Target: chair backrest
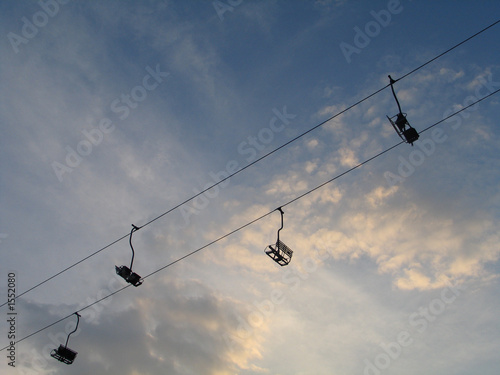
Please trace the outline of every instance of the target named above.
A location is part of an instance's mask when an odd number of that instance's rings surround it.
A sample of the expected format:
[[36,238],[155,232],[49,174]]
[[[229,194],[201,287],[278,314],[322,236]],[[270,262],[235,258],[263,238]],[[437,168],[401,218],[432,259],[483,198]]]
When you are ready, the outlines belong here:
[[408,123],[405,114],[400,113],[397,115],[393,117],[396,117],[395,123],[398,127],[400,131],[403,131]]
[[277,250],[282,254],[279,254],[289,259],[292,257],[293,253],[293,251],[285,244],[280,240],[279,240],[276,245]]
[[122,278],[126,279],[131,275],[132,271],[126,266],[120,266],[122,267],[115,266],[116,273],[122,277]]

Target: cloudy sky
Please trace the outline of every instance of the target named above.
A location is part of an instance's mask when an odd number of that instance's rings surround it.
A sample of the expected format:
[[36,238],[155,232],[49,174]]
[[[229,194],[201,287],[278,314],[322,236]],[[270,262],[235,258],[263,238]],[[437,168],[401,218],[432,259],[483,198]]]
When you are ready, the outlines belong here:
[[[9,366],[5,349],[0,362],[1,374],[124,374],[128,375],[181,374],[377,375],[382,374],[498,374],[499,325],[500,141],[498,120],[500,95],[495,95],[422,133],[413,147],[405,143],[295,202],[295,198],[401,141],[386,118],[398,112],[390,87],[152,223],[161,214],[387,85],[389,73],[395,80],[499,19],[499,1],[360,1],[338,0],[296,1],[97,1],[3,1],[0,5],[0,119],[1,135],[0,297],[6,302],[8,273],[14,273],[19,294],[120,238],[123,239],[16,300],[16,335],[18,340],[79,310],[83,317],[68,346],[79,354],[70,367],[48,356],[74,327],[75,315],[17,344],[15,368]],[[499,24],[395,84],[395,90],[411,124],[420,131],[500,88]],[[131,254],[127,236],[132,225],[146,225],[132,236],[136,253],[133,270],[147,279],[137,289],[132,286],[92,307],[85,307],[128,284],[114,273],[114,265],[129,265]],[[282,268],[263,253],[276,239],[281,205],[285,213],[280,239],[294,251],[291,263]],[[260,217],[256,222],[159,272],[153,272]],[[7,305],[1,308],[0,347],[8,345]]]

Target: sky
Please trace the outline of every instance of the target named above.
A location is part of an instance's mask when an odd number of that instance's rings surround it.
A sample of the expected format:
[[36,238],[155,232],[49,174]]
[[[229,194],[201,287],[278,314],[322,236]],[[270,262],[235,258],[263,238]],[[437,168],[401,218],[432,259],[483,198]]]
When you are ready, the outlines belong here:
[[[500,18],[499,1],[362,0],[270,1],[231,0],[211,1],[8,1],[0,2],[0,169],[0,298],[7,302],[11,281],[18,295],[83,259],[89,258],[15,300],[13,316],[6,305],[0,308],[0,347],[8,346],[10,333],[19,340],[65,317],[69,317],[16,344],[14,350],[1,352],[1,374],[251,375],[498,374],[500,338],[499,298],[500,168],[499,94],[494,95],[452,117],[447,116],[500,89],[499,24],[414,72],[407,74]],[[388,74],[397,80],[393,87],[410,124],[421,134],[413,146],[404,143],[311,193],[305,193],[402,141],[386,119],[399,113],[388,84]],[[115,265],[130,265],[130,224],[143,227],[132,235],[135,252],[133,271],[146,278],[138,288],[131,286],[92,306],[86,307],[127,285],[115,272]],[[263,252],[276,238],[282,205],[285,223],[279,238],[294,251],[290,264],[282,268]],[[71,366],[63,364],[48,356],[75,327],[77,310],[83,316],[67,347],[79,353]],[[246,169],[176,209],[172,208],[252,163]],[[257,162],[260,158],[322,123],[326,123]],[[380,92],[329,121],[336,114],[384,87]],[[159,269],[203,247],[199,251],[155,273]]]

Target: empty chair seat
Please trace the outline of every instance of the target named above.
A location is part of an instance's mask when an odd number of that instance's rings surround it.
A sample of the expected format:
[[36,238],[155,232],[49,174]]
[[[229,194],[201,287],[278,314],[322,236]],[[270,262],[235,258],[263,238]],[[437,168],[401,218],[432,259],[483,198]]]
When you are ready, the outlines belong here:
[[289,247],[280,240],[276,244],[268,246],[268,250],[265,251],[267,255],[277,263],[282,266],[286,266],[291,260],[293,252]]
[[50,355],[57,360],[66,364],[72,364],[75,359],[78,353],[74,351],[61,344],[58,349],[55,349],[51,351]]

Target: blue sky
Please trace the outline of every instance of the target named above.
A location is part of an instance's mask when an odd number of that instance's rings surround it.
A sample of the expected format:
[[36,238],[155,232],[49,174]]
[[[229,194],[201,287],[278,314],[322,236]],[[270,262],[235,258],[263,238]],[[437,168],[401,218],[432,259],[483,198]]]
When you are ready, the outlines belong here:
[[[500,201],[498,116],[500,103],[497,94],[422,134],[413,147],[405,143],[328,185],[288,205],[295,198],[400,141],[385,116],[395,116],[398,108],[388,88],[134,234],[134,271],[144,276],[284,204],[282,240],[295,252],[289,266],[280,267],[264,254],[265,247],[275,241],[281,218],[277,211],[215,244],[96,305],[81,311],[82,319],[68,346],[79,353],[74,364],[68,367],[47,356],[75,325],[72,317],[17,344],[15,369],[0,361],[2,374],[313,374],[497,374],[499,339],[498,301]],[[498,1],[220,1],[121,1],[91,2],[47,2],[5,1],[0,5],[1,52],[0,57],[1,195],[1,297],[7,298],[7,274],[14,271],[20,293],[130,232],[131,224],[141,226],[214,183],[227,173],[243,167],[388,84],[388,74],[397,79],[500,18]],[[500,87],[498,25],[395,84],[396,92],[412,126],[420,131]],[[18,299],[16,335],[21,338],[80,309],[127,284],[114,272],[114,266],[130,263],[130,248],[126,238]],[[4,305],[0,337],[7,346],[7,311]],[[347,55],[342,47],[348,45],[357,51]]]

